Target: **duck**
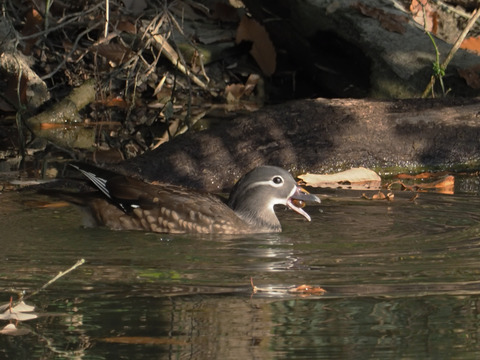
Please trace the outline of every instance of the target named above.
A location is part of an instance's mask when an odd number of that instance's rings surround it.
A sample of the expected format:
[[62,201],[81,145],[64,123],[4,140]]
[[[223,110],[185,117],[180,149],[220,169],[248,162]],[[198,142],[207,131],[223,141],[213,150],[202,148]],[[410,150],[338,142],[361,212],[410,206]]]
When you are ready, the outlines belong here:
[[73,163],[69,164],[82,173],[99,191],[100,196],[90,197],[87,204],[96,224],[115,230],[137,230],[158,233],[239,234],[272,233],[282,232],[282,227],[274,209],[275,205],[283,205],[301,215],[309,222],[312,218],[302,207],[308,202],[320,203],[319,197],[308,192],[298,185],[290,173],[282,168],[274,166],[259,166],[245,174],[234,186],[226,202],[219,196],[176,185],[165,183],[150,183],[131,177],[104,170],[86,164]]

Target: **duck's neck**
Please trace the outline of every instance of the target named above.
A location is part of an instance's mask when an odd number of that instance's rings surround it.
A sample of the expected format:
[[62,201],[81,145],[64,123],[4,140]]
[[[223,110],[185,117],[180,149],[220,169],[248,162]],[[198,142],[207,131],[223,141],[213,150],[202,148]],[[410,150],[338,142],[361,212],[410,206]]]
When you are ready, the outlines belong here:
[[237,216],[238,216],[251,227],[254,228],[260,232],[281,232],[282,230],[281,225],[273,209],[273,207],[255,208],[255,210],[250,210],[253,208],[245,207],[237,207],[239,208],[233,209]]

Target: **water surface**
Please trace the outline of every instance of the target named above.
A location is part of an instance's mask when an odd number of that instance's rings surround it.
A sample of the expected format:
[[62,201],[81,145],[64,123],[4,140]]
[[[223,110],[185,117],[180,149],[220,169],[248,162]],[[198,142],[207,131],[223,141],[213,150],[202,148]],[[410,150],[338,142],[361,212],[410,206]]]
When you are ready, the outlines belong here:
[[[284,233],[249,236],[177,236],[116,231],[82,227],[81,214],[76,208],[48,209],[33,208],[23,202],[32,194],[8,193],[0,195],[1,260],[0,277],[0,303],[7,303],[14,290],[30,293],[83,257],[86,263],[28,300],[40,318],[19,323],[30,332],[21,336],[0,335],[0,359],[163,359],[178,358],[201,359],[296,359],[480,358],[480,317],[479,310],[480,201],[476,195],[462,194],[453,195],[423,194],[413,203],[406,194],[398,194],[393,202],[362,200],[357,193],[332,193],[319,205],[306,208],[313,218],[311,224],[291,211],[277,209],[284,228]],[[328,291],[323,295],[296,295],[287,292],[288,288],[303,284],[319,286]],[[263,290],[253,294],[250,280]]]

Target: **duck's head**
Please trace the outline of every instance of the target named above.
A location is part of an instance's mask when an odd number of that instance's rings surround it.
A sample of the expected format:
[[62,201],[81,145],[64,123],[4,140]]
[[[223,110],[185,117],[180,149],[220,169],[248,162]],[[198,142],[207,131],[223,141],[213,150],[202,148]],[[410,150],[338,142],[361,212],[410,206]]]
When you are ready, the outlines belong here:
[[310,216],[303,210],[300,204],[304,202],[320,202],[320,199],[315,195],[309,193],[299,186],[292,177],[289,172],[281,168],[272,166],[261,166],[252,170],[239,180],[231,192],[228,202],[229,207],[232,208],[239,217],[252,226],[261,229],[266,232],[277,231],[281,231],[281,225],[274,211],[274,205],[284,205],[305,217],[309,221],[311,220]]

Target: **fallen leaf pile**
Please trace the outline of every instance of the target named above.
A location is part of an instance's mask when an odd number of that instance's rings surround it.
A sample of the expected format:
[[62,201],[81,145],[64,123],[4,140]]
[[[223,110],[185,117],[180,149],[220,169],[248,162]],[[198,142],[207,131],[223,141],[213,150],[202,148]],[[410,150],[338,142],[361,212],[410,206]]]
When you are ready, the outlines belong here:
[[[435,192],[445,194],[454,194],[455,181],[455,177],[446,172],[424,172],[416,175],[406,174],[400,174],[396,176],[396,180],[382,183],[382,179],[377,173],[372,170],[361,167],[351,169],[333,174],[322,175],[309,173],[300,175],[298,177],[303,185],[314,187],[343,189],[348,190],[378,190],[378,192],[370,196],[364,193],[362,194],[362,198],[369,200],[380,200],[393,201],[395,196],[392,190],[409,191],[415,193],[411,199],[412,201],[417,198],[419,192]],[[387,193],[384,193],[383,189],[387,189]]]

